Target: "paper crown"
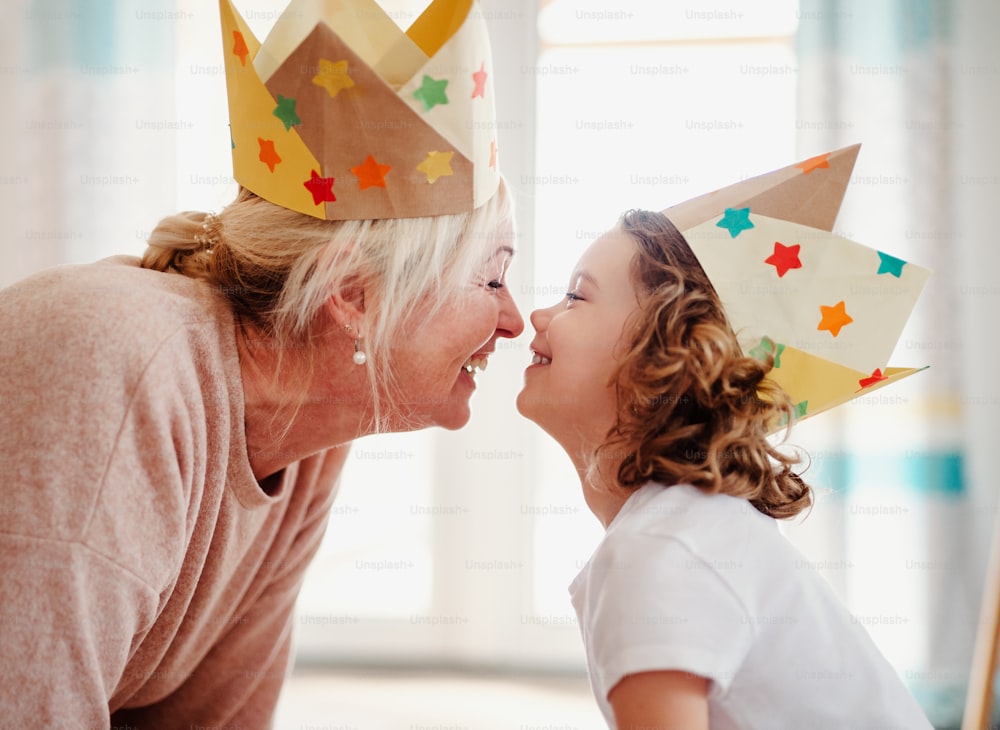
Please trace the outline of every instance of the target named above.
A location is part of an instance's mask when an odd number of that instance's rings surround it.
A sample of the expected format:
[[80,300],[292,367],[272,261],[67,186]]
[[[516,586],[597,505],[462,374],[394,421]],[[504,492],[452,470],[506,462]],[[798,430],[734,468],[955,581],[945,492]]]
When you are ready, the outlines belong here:
[[322,219],[351,220],[431,216],[472,211],[490,199],[498,188],[491,53],[485,22],[475,0],[435,0],[404,33],[374,0],[292,0],[261,45],[229,0],[219,0],[229,104],[234,179],[242,185],[272,203]]
[[795,403],[798,420],[852,400],[924,369],[886,366],[930,271],[893,256],[831,233],[861,145],[856,145],[818,156],[693,199],[662,211],[683,234],[716,290],[746,353],[762,359],[771,352],[775,363],[769,377],[783,387]]

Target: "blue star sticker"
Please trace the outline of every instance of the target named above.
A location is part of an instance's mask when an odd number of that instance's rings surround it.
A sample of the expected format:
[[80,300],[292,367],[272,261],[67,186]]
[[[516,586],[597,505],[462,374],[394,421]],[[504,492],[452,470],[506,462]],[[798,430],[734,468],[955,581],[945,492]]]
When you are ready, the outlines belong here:
[[737,237],[742,230],[747,230],[755,226],[749,219],[750,207],[736,209],[734,208],[726,208],[723,217],[716,224],[717,227],[725,228],[729,231],[732,238]]
[[905,261],[882,252],[878,251],[878,255],[880,259],[880,263],[877,274],[890,274],[898,278],[901,276],[903,266],[907,263]]

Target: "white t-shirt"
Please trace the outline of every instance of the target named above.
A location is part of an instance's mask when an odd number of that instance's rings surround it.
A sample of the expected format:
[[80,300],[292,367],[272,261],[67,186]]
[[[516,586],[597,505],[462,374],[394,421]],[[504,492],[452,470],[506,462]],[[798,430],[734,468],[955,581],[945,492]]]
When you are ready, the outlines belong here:
[[859,622],[855,621],[824,580],[780,533],[776,521],[760,513],[745,500],[724,495],[709,495],[687,484],[667,488],[653,482],[635,491],[609,526],[601,543],[569,588],[585,642],[591,685],[610,728],[616,727],[607,694],[627,674],[656,670],[683,670],[711,679],[708,694],[712,730],[921,730],[933,727]]

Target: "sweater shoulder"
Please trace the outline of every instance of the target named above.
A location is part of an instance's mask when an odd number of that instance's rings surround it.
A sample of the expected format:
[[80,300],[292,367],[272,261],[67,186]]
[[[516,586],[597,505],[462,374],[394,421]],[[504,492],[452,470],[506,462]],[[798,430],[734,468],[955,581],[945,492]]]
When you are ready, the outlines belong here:
[[126,337],[129,349],[155,345],[168,332],[181,326],[217,318],[226,303],[208,284],[176,274],[159,272],[141,268],[137,257],[117,256],[89,264],[65,265],[47,269],[0,291],[0,321],[5,332],[32,334],[35,343],[48,341],[43,336],[57,334],[77,341],[102,336],[111,344]]
[[104,509],[113,512],[119,504],[148,502],[155,512],[168,505],[182,516],[212,449],[226,455],[242,395],[232,316],[224,299],[202,282],[140,268],[135,257],[117,257],[91,264],[56,267],[0,291],[0,369],[0,404],[25,415],[0,433],[0,458],[12,483],[6,531],[79,539]]

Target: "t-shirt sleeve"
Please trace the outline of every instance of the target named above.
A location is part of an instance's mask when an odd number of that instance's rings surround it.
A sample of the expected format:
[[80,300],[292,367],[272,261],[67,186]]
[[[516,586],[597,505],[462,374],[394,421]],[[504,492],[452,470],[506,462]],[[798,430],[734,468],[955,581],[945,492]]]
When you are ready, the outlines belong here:
[[698,557],[676,539],[659,536],[638,534],[608,545],[592,565],[584,620],[595,665],[591,667],[599,686],[607,693],[627,675],[645,671],[670,670],[685,671],[711,679],[714,693],[725,693],[749,650],[753,637],[753,626],[744,607],[725,579],[724,570],[729,566],[714,564]]

